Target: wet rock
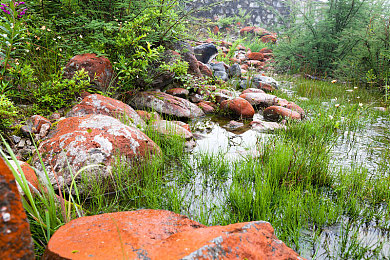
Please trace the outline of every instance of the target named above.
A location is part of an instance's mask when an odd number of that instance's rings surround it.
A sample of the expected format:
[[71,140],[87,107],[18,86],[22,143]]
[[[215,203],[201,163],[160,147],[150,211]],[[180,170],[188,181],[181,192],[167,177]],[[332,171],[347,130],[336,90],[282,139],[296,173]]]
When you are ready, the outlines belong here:
[[290,109],[290,110],[298,112],[301,116],[301,118],[304,118],[305,116],[305,111],[299,106],[293,102],[288,102],[288,105],[287,103],[286,108]]
[[209,77],[212,77],[212,73],[213,74],[211,69],[205,64],[200,61],[198,61],[198,66],[200,71],[202,75]]
[[229,73],[228,73],[230,78],[240,78],[241,76],[241,68],[239,64],[233,64],[229,69]]
[[240,117],[245,118],[252,118],[255,112],[254,109],[250,103],[246,100],[240,97],[239,97],[232,99],[223,101],[220,106],[222,110],[226,111]]
[[260,82],[256,85],[254,85],[260,89],[264,90],[266,92],[272,92],[276,90],[277,89],[273,86],[269,84]]
[[274,79],[275,78],[265,76],[258,74],[253,76],[252,80],[255,84],[259,83],[263,83],[268,84],[276,88],[278,88],[279,83]]
[[218,71],[223,72],[227,73],[226,72],[226,69],[224,64],[223,62],[219,62],[217,63],[211,63],[210,65],[212,69],[214,72],[214,73]]
[[141,126],[142,128],[145,124],[134,109],[128,105],[118,100],[107,97],[97,94],[93,94],[86,97],[82,100],[80,104],[75,105],[67,115],[67,117],[76,117],[85,116],[91,114],[100,114],[114,117],[123,119],[130,125],[134,127]]
[[14,176],[2,158],[0,156],[0,199],[1,205],[0,209],[1,225],[0,248],[1,246],[0,255],[0,259],[35,259],[33,246],[33,242],[31,237],[29,224],[23,207]]
[[240,97],[246,99],[251,105],[256,106],[267,107],[271,106],[275,104],[275,100],[277,97],[273,95],[262,93],[245,93],[241,95],[240,96]]
[[215,77],[221,79],[223,81],[227,81],[228,79],[228,74],[226,72],[222,71],[215,71],[214,74]]
[[173,121],[161,120],[157,121],[153,121],[149,126],[150,126],[156,131],[164,135],[176,135],[186,139],[186,140],[190,140],[194,138],[192,134],[189,130],[182,126],[180,124]]
[[238,129],[244,126],[244,124],[243,123],[232,120],[233,121],[231,121],[226,125],[224,127],[230,130],[233,130]]
[[207,43],[195,47],[194,50],[195,55],[197,60],[200,61],[205,64],[209,63],[218,53],[217,47],[213,44],[211,43]]
[[18,143],[17,148],[24,148],[26,145],[26,139],[21,139]]
[[134,95],[130,101],[133,106],[142,109],[150,109],[160,113],[175,116],[181,118],[194,118],[199,117],[204,115],[203,111],[199,107],[187,100],[164,93],[160,92],[152,91],[146,91],[144,92],[140,92]]
[[266,92],[261,89],[253,88],[249,88],[245,89],[242,93],[242,94],[251,93],[264,93]]
[[[226,226],[217,226],[207,227],[184,216],[169,211],[144,209],[130,212],[119,212],[78,218],[59,228],[54,234],[49,242],[43,259],[72,259],[77,258],[86,259],[92,256],[97,259],[121,259],[125,255],[127,259],[138,259],[147,257],[149,259],[262,259],[287,259],[296,260],[301,259],[298,254],[288,247],[274,235],[274,230],[269,222],[257,221],[233,224]],[[118,229],[120,233],[120,240],[118,236]]]
[[265,119],[273,121],[280,121],[281,119],[288,118],[297,120],[301,119],[301,115],[297,112],[284,107],[278,106],[270,106],[263,111],[263,115]]
[[[274,105],[276,105],[286,107],[290,102],[285,99],[280,98],[276,97],[274,100]],[[289,109],[291,109],[290,107]]]
[[103,91],[107,90],[112,83],[114,76],[113,68],[110,62],[106,57],[102,56],[98,57],[96,54],[88,53],[74,56],[68,63],[65,67],[64,72],[64,77],[69,79],[73,78],[75,72],[83,68],[88,74],[93,84],[98,90]]
[[264,60],[264,54],[259,52],[251,52],[247,54],[248,59],[251,60],[255,60],[260,61]]
[[39,133],[42,125],[44,124],[48,124],[51,126],[51,121],[42,116],[38,115],[33,115],[27,120],[26,125],[25,125],[21,127],[21,131],[24,136],[29,137],[33,134]]
[[39,134],[39,138],[44,139],[42,138],[46,137],[49,132],[50,128],[51,128],[51,124],[46,124],[48,123],[44,124],[41,127]]
[[[118,120],[109,116],[98,114],[92,114],[81,117],[72,117],[62,120],[57,124],[56,129],[51,132],[50,138],[40,143],[38,150],[42,157],[43,162],[50,178],[51,182],[56,189],[70,184],[72,177],[70,173],[70,168],[74,174],[87,165],[97,165],[81,173],[87,178],[96,178],[100,177],[109,179],[111,161],[116,154],[120,153],[122,157],[131,160],[149,158],[154,155],[159,155],[161,152],[158,146],[146,135],[136,128],[125,125]],[[37,156],[33,158],[34,165],[38,170],[43,171],[42,166]],[[78,175],[77,180],[83,176]]]
[[202,75],[199,69],[198,61],[197,60],[194,54],[194,50],[192,46],[187,42],[181,41],[170,42],[174,45],[172,46],[171,47],[178,51],[184,61],[188,62],[189,67],[188,69],[188,73],[196,76],[201,77]]
[[251,124],[253,130],[261,132],[266,131],[272,131],[278,129],[286,129],[286,126],[280,123],[274,122],[269,122],[257,120],[255,120],[250,123],[250,126]]
[[[34,170],[28,163],[21,161],[17,161],[17,164],[14,160],[10,160],[11,167],[21,176],[21,174],[17,166],[18,163],[27,181],[30,188],[31,193],[34,193],[39,190],[39,183],[38,178]],[[25,194],[23,190],[17,182],[17,187],[19,192],[21,196],[24,196]]]
[[215,112],[216,111],[215,108],[215,103],[214,106],[209,103],[213,103],[212,102],[202,101],[203,102],[199,102],[198,105],[203,111],[206,114],[210,114]]
[[192,93],[191,95],[190,93],[189,100],[193,103],[198,103],[205,100],[207,98],[203,95],[201,95],[196,93]]
[[171,95],[183,98],[185,98],[189,95],[189,91],[187,89],[181,88],[174,88],[167,90],[166,93]]

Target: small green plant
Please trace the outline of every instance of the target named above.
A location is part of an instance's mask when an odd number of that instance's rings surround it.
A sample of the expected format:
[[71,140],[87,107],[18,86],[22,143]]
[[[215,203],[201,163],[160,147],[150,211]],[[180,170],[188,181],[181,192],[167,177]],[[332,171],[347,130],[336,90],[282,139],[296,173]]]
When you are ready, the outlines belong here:
[[0,80],[4,80],[9,64],[11,58],[16,58],[21,56],[21,54],[29,50],[24,49],[24,45],[27,39],[25,33],[26,29],[23,23],[22,18],[25,14],[26,10],[24,2],[17,2],[12,0],[8,0],[5,5],[3,2],[0,7],[2,11],[0,14],[1,23],[0,21],[0,47],[1,45],[0,57],[5,61],[2,64],[1,78]]
[[17,114],[17,109],[14,105],[12,101],[7,98],[6,95],[2,94],[0,94],[0,127],[1,129],[5,129],[8,128],[12,121],[12,119],[16,117],[18,113]]

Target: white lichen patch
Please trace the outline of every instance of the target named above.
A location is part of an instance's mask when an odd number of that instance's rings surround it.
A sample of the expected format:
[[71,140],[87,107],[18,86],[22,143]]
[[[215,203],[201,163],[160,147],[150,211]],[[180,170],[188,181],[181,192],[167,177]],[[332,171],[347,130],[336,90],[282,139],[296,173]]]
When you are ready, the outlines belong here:
[[107,153],[111,153],[113,148],[113,147],[112,143],[107,139],[109,138],[104,137],[103,134],[99,134],[101,135],[95,136],[93,140],[100,145],[103,150]]

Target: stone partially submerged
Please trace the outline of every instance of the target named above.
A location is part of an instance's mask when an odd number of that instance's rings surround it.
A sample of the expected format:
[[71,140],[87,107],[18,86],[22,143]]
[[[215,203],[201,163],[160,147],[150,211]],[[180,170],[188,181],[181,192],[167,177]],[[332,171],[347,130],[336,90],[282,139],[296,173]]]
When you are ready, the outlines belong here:
[[225,259],[288,259],[295,260],[302,259],[295,251],[288,247],[274,235],[274,230],[269,222],[257,221],[233,224],[226,226],[217,226],[207,227],[184,216],[165,210],[156,210],[144,209],[130,212],[119,212],[79,218],[70,222],[56,231],[49,242],[43,259],[85,259],[89,258],[100,259]]
[[166,93],[154,91],[146,91],[144,92],[140,92],[136,94],[130,98],[130,104],[135,107],[139,109],[146,109],[153,110],[159,113],[173,116],[181,118],[194,118],[204,116],[204,112],[197,106],[189,101],[185,99],[173,96]]
[[[72,180],[70,169],[74,175],[85,166],[90,165],[96,166],[84,172],[84,176],[89,177],[108,177],[110,173],[110,168],[111,162],[115,155],[119,154],[129,160],[133,160],[145,158],[161,153],[159,147],[146,135],[136,128],[125,125],[115,118],[109,116],[92,114],[81,117],[72,117],[59,121],[54,131],[50,134],[49,138],[40,144],[38,150],[42,157],[46,170],[49,175],[51,183],[57,188],[70,184]],[[34,159],[36,169],[43,171],[42,167],[37,156]]]

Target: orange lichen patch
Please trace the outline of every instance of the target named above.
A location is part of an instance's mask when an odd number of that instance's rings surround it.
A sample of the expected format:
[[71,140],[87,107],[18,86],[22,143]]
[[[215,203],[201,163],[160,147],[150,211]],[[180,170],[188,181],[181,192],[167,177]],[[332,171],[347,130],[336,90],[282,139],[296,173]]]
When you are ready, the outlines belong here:
[[109,87],[113,77],[114,72],[112,66],[110,62],[106,57],[102,56],[98,57],[96,54],[90,53],[85,54],[77,55],[72,58],[65,67],[64,72],[64,78],[72,78],[76,71],[80,70],[83,68],[87,71],[90,78],[93,82],[98,88],[100,90],[104,91]]
[[235,259],[301,259],[298,254],[288,247],[274,235],[274,230],[268,222],[259,221],[234,224],[226,226],[219,226],[207,227],[184,216],[163,210],[149,210],[145,209],[131,212],[120,212],[80,218],[72,221],[58,230],[52,237],[48,245],[43,259],[139,259],[143,258],[154,259]]
[[251,60],[256,60],[260,61],[264,60],[264,54],[259,52],[251,52],[247,54],[248,59]]
[[0,220],[2,232],[0,236],[0,259],[34,259],[33,243],[31,237],[29,224],[23,207],[13,174],[1,157],[0,158],[0,199],[1,203],[0,212]]

